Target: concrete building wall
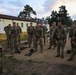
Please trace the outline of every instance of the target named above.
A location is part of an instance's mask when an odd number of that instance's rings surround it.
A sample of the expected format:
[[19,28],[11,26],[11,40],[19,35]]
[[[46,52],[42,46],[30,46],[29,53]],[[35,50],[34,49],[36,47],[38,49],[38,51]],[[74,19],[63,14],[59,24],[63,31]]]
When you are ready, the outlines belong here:
[[[26,21],[14,20],[4,19],[0,19],[0,33],[6,33],[4,31],[4,27],[8,25],[9,24],[13,25],[13,21],[14,22],[18,23],[22,30],[22,32],[27,32],[27,25],[30,26],[30,22]],[[32,22],[34,27],[35,25],[36,27],[36,23],[34,22]]]

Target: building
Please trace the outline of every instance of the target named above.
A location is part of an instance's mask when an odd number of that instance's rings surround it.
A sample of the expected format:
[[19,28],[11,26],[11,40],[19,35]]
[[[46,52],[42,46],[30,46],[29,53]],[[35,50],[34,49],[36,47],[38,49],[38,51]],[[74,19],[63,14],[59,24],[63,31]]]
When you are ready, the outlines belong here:
[[26,19],[13,16],[6,15],[0,14],[0,33],[5,33],[4,28],[6,26],[9,24],[13,25],[13,21],[14,22],[18,23],[22,30],[22,32],[27,32],[27,24],[29,27],[31,21],[32,22],[34,27],[36,24],[37,23],[33,20],[28,20]]

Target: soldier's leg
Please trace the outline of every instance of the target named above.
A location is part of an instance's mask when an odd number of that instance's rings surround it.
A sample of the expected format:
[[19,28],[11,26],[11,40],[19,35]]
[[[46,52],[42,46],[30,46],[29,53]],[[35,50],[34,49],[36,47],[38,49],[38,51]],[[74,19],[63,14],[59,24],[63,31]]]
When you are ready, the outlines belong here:
[[11,43],[10,49],[11,47],[11,52],[13,55],[15,50],[14,49],[14,38],[12,36],[11,40],[10,44]]
[[60,43],[61,47],[61,58],[64,58],[64,51],[65,43],[62,39]]
[[72,53],[69,59],[67,60],[69,61],[73,60],[73,59],[76,54],[76,48],[75,48]]
[[60,40],[58,40],[57,45],[57,53],[56,57],[60,57]]
[[32,39],[30,35],[28,35],[28,39],[29,49],[31,46],[31,41]]
[[51,49],[52,43],[52,39],[50,38],[49,48],[47,49]]
[[20,48],[18,44],[17,38],[14,38],[14,43],[15,53],[20,53]]
[[20,46],[20,34],[18,37],[18,42]]
[[33,45],[34,48],[35,46],[35,41],[34,37],[32,37]]
[[30,35],[29,46],[31,47],[33,37],[31,36],[33,35]]
[[43,37],[44,39],[44,44],[46,44],[45,41],[45,36]]
[[43,51],[43,46],[42,39],[39,39],[39,43],[41,50],[41,54]]
[[37,50],[38,42],[38,38],[36,37],[34,42],[35,44],[34,43],[35,49],[36,52]]
[[6,35],[7,39],[7,47],[9,47],[9,37],[10,36]]
[[56,39],[53,39],[53,42],[54,46],[53,50],[55,50],[56,46]]

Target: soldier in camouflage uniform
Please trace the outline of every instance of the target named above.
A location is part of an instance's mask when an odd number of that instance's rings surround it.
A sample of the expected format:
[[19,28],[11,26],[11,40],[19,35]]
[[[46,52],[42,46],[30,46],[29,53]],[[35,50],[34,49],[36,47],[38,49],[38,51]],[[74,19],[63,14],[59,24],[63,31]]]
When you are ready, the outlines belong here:
[[67,60],[69,61],[73,60],[73,59],[76,54],[76,26],[74,30],[73,29],[72,41],[71,42],[73,46],[73,51],[69,59]]
[[14,53],[20,53],[20,50],[17,39],[18,38],[18,34],[17,29],[16,22],[13,22],[13,26],[10,30],[11,40],[11,47],[12,53],[16,52]]
[[43,36],[44,44],[46,44],[45,40],[46,38],[46,33],[47,29],[45,25],[44,27],[42,23],[40,26],[42,28],[42,32]]
[[10,33],[11,25],[10,23],[8,26],[4,27],[4,30],[6,34],[7,40],[7,46],[10,47],[10,46],[11,42],[10,44],[11,38],[11,37],[9,33]]
[[61,54],[61,58],[64,58],[64,49],[66,41],[66,33],[63,27],[62,26],[61,22],[58,22],[58,28],[57,26],[56,30],[55,34],[56,32],[57,42],[57,53],[56,57],[60,57]]
[[41,50],[41,54],[43,52],[43,48],[42,39],[42,29],[39,25],[39,23],[37,23],[35,28],[34,29],[34,37],[35,49],[37,52],[38,43],[39,43]]
[[75,24],[73,22],[71,29],[70,27],[69,36],[71,39],[71,50],[73,53],[73,47],[72,43],[73,33],[75,29]]
[[29,48],[31,47],[32,41],[34,43],[33,39],[34,41],[34,35],[33,37],[34,33],[34,26],[33,28],[32,23],[30,23],[30,25],[27,29],[28,36],[28,40]]
[[48,49],[51,49],[51,46],[54,45],[54,49],[53,47],[54,50],[56,46],[56,36],[55,32],[57,27],[56,24],[56,22],[53,22],[52,27],[50,29],[50,44]]
[[17,24],[17,28],[18,38],[18,42],[20,46],[20,36],[22,35],[20,35],[22,32],[22,30],[18,23]]

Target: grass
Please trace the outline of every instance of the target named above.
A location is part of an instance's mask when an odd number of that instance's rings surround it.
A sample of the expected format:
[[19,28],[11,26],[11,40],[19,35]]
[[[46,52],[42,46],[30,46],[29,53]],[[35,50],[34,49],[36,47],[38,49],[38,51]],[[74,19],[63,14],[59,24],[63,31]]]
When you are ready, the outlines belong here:
[[4,34],[0,34],[0,42],[7,40],[6,39],[6,35]]
[[[6,35],[4,34],[0,34],[0,44],[5,44],[6,42]],[[24,32],[22,33],[21,34],[21,40],[26,40],[27,38],[27,34],[28,33]]]

